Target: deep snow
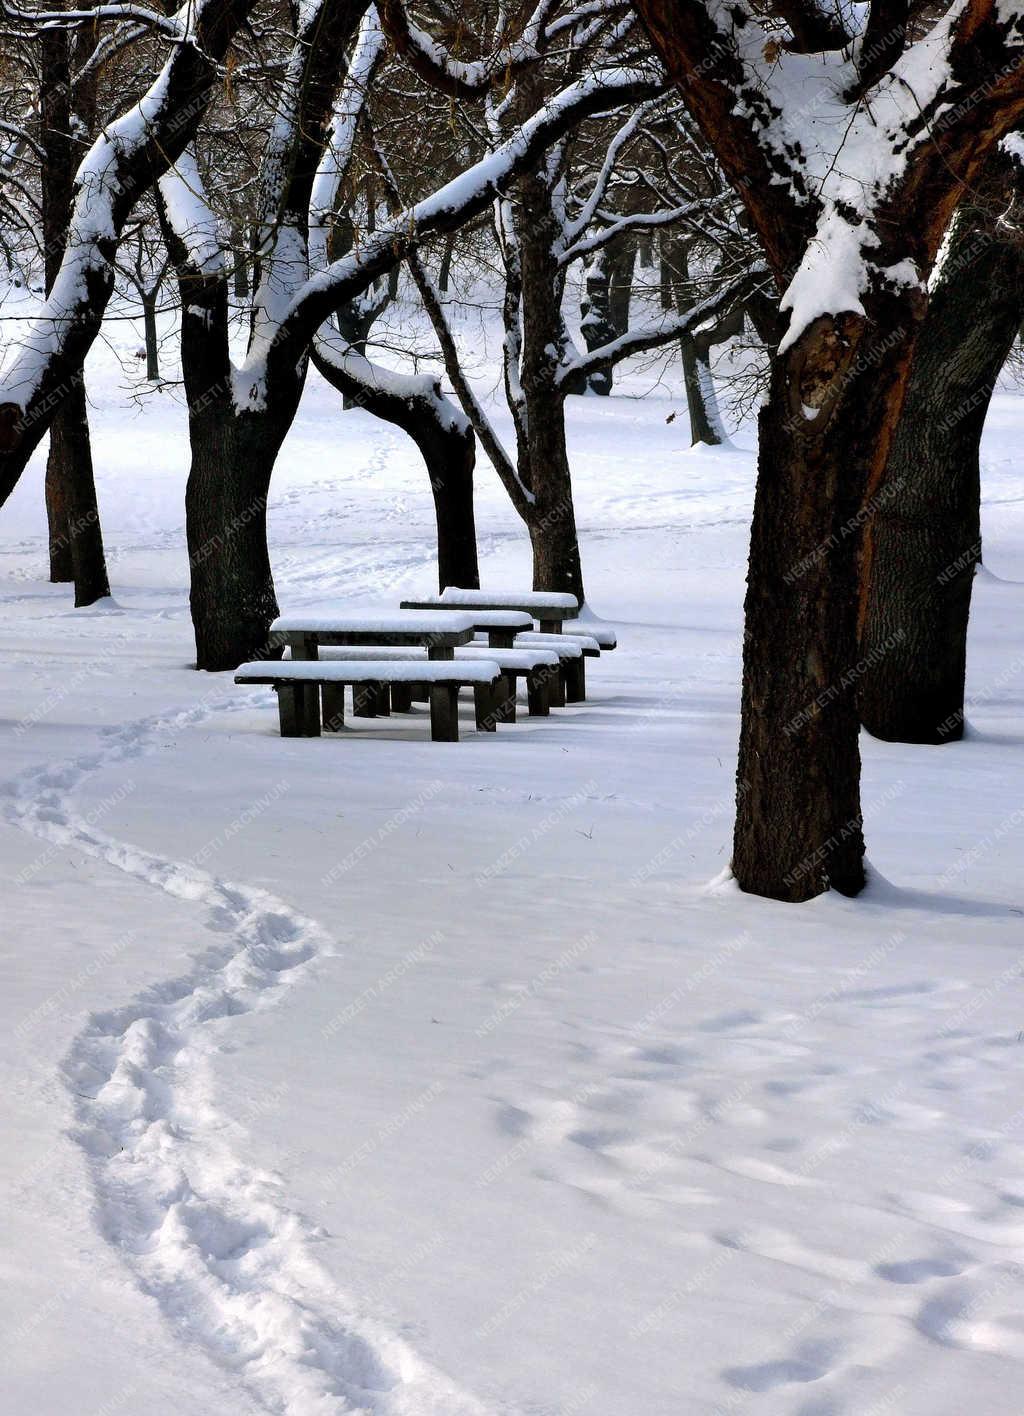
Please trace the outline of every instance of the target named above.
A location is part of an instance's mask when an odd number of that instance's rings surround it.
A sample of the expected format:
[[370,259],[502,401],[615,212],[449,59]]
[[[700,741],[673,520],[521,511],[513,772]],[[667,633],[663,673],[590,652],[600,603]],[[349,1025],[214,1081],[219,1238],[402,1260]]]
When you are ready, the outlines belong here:
[[[722,453],[688,452],[678,396],[569,401],[584,560],[593,606],[619,627],[619,648],[589,666],[589,703],[491,734],[451,744],[430,744],[423,721],[365,721],[342,739],[280,740],[272,692],[192,672],[182,527],[183,412],[168,394],[128,412],[106,347],[91,368],[97,462],[116,604],[73,612],[64,589],[46,585],[38,464],[0,517],[0,832],[4,910],[2,1071],[4,1416],[238,1416],[372,1411],[377,1416],[708,1416],[719,1411],[794,1416],[1009,1416],[1019,1410],[1024,1360],[1024,1115],[1019,1082],[1024,1044],[1021,754],[1024,749],[1024,501],[1017,459],[1024,405],[1011,390],[997,397],[985,443],[985,557],[971,633],[969,739],[937,750],[863,742],[872,886],[862,899],[784,908],[711,883],[727,863],[737,718],[740,611],[752,477],[749,436]],[[391,603],[433,592],[429,489],[411,444],[313,382],[282,461],[270,508],[281,609]],[[478,513],[486,584],[526,584],[527,543],[493,476],[481,467]]]

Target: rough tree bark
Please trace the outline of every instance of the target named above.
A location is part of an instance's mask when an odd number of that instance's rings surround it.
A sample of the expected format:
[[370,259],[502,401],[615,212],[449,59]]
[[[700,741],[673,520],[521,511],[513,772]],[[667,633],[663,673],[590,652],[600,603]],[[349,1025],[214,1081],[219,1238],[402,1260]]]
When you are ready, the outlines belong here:
[[228,344],[228,282],[219,275],[206,279],[188,267],[181,249],[171,236],[169,244],[179,270],[182,316],[181,361],[188,405],[191,463],[186,488],[186,534],[191,578],[190,605],[196,641],[197,668],[214,671],[229,669],[265,650],[268,627],[278,612],[267,543],[266,515],[271,473],[301,394],[302,371],[295,371],[298,387],[268,399],[264,408],[239,411],[235,407]]
[[[45,496],[49,534],[50,580],[55,583],[75,583],[75,606],[86,606],[110,594],[95,485],[84,376],[67,379],[53,416],[45,477]],[[41,124],[40,133],[43,152],[40,169],[45,279],[48,293],[59,271],[67,238],[78,155],[72,132],[73,119],[92,116],[76,114],[72,87],[73,41],[70,30],[55,26],[40,31]],[[91,110],[91,84],[77,97]]]
[[535,498],[526,511],[533,556],[533,588],[572,593],[583,605],[585,597],[565,430],[564,404],[567,390],[557,379],[567,337],[561,311],[565,275],[555,256],[560,228],[551,205],[549,176],[539,171],[518,180],[513,214],[519,253],[522,300],[522,356],[520,377],[525,417],[517,421],[518,460],[520,476]]
[[[742,197],[780,290],[796,287],[804,299],[820,276],[819,219],[856,242],[859,299],[845,312],[801,319],[775,362],[761,436],[748,580],[733,869],[741,889],[786,900],[803,900],[831,888],[855,895],[864,882],[856,686],[866,667],[859,659],[858,614],[863,567],[870,564],[871,528],[860,534],[861,516],[879,493],[926,304],[916,273],[927,276],[955,207],[1003,133],[1016,125],[1024,108],[1024,81],[1019,62],[1019,16],[1004,17],[989,0],[968,0],[941,40],[948,48],[929,116],[916,109],[885,143],[903,143],[900,180],[876,186],[862,221],[844,199],[846,175],[814,185],[806,180],[801,152],[794,151],[790,168],[773,142],[777,112],[760,92],[766,69],[745,33],[746,51],[719,21],[720,11],[697,0],[635,0],[640,16],[691,112]],[[838,13],[800,0],[778,6],[793,32],[787,47],[803,53],[836,54],[851,40]],[[864,70],[846,94],[848,133],[858,124],[867,142],[881,137],[865,93],[878,74]],[[906,25],[894,25],[892,7],[873,0],[867,28],[897,34],[896,53],[903,48]],[[877,50],[865,42],[865,60]]]
[[[872,661],[858,688],[861,723],[875,736],[886,740],[936,744],[958,740],[963,734],[967,634],[973,578],[981,557],[980,510],[980,440],[993,390],[1024,316],[1024,243],[1011,224],[999,221],[1018,187],[1016,163],[998,154],[978,195],[959,211],[943,267],[932,291],[882,489],[872,512],[872,556],[861,630],[861,658]],[[876,660],[874,650],[888,640],[896,647]]]

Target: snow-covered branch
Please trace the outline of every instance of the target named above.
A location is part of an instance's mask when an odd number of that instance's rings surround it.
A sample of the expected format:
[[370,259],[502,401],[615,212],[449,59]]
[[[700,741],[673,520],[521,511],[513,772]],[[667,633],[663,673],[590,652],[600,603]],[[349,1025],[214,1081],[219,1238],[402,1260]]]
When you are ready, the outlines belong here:
[[629,330],[613,340],[563,363],[555,377],[559,385],[580,384],[593,374],[610,367],[633,355],[657,348],[676,340],[698,333],[703,326],[716,320],[740,302],[753,287],[768,275],[767,265],[759,264],[719,288],[714,294],[685,312],[664,321],[655,328]]
[[18,344],[9,348],[0,384],[0,504],[7,498],[81,366],[99,330],[113,287],[116,246],[132,209],[151,183],[172,165],[185,149],[212,99],[216,83],[216,66],[253,0],[188,0],[173,19],[190,41],[176,45],[145,95],[101,133],[84,159],[76,176],[74,201],[62,263],[40,312]]
[[404,257],[408,250],[427,236],[456,229],[484,211],[515,177],[531,168],[550,145],[585,118],[625,103],[642,101],[658,90],[659,84],[639,68],[618,68],[593,74],[558,93],[503,144],[419,203],[405,210],[366,239],[361,247],[315,273],[295,293],[279,327],[263,349],[254,349],[245,367],[254,387],[261,379],[265,361],[293,362],[328,317]]

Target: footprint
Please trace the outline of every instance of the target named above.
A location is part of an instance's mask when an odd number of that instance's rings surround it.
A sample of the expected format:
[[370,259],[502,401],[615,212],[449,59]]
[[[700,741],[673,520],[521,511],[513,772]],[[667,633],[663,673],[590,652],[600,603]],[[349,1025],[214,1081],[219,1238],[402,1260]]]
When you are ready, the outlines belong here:
[[953,1256],[941,1256],[923,1259],[881,1264],[876,1266],[874,1271],[886,1281],[898,1284],[918,1284],[934,1277],[957,1277],[964,1271],[965,1263]]
[[721,1373],[729,1384],[742,1390],[764,1392],[792,1383],[807,1383],[819,1380],[829,1373],[841,1351],[841,1345],[835,1342],[823,1341],[810,1341],[801,1344],[792,1356],[749,1366],[728,1368]]

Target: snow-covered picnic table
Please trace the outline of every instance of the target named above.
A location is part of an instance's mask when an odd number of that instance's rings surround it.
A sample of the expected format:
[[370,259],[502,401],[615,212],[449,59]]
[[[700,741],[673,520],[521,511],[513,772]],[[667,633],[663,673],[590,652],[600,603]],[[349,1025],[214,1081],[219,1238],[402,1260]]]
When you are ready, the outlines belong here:
[[290,647],[293,659],[318,659],[318,646],[353,647],[374,645],[426,647],[430,660],[449,660],[453,658],[455,646],[471,643],[477,628],[473,615],[450,610],[434,613],[419,611],[376,611],[371,610],[310,614],[300,613],[281,616],[272,623],[270,630],[271,648]]
[[533,619],[529,612],[512,609],[492,609],[468,607],[464,610],[450,607],[439,597],[431,597],[421,601],[401,601],[402,610],[440,614],[465,615],[471,616],[476,631],[486,636],[488,644],[494,648],[511,648],[517,636],[522,632],[532,630]]
[[449,608],[458,610],[485,611],[518,611],[529,615],[539,622],[541,630],[555,633],[560,632],[563,620],[579,614],[579,603],[574,595],[562,592],[540,591],[494,591],[447,587],[439,597],[431,597],[418,601],[402,601],[403,609],[415,605],[425,610]]

